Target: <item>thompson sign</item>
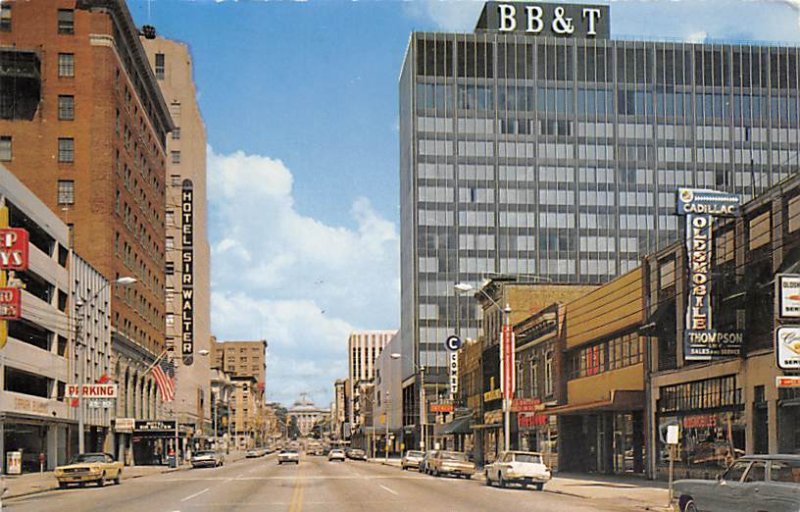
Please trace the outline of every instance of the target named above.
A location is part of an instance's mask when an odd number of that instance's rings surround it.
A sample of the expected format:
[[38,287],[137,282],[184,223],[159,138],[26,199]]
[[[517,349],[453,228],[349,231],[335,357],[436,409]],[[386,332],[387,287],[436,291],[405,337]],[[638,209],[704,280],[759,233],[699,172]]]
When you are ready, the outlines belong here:
[[686,240],[689,276],[689,288],[684,335],[684,359],[689,360],[709,360],[715,357],[736,356],[740,354],[743,338],[742,333],[719,333],[712,328],[711,285],[712,249],[712,225],[714,216],[737,216],[739,211],[739,199],[736,195],[703,189],[679,188],[677,196],[677,214],[686,216]]

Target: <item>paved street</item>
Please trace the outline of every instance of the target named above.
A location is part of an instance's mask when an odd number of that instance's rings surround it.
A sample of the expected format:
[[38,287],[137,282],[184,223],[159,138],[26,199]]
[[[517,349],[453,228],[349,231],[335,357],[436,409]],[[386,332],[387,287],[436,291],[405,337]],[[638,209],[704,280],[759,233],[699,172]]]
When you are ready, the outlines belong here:
[[378,464],[362,462],[329,463],[326,458],[304,456],[299,465],[277,465],[274,454],[264,458],[248,459],[215,469],[200,469],[155,475],[124,481],[121,486],[75,488],[53,491],[6,501],[9,511],[16,512],[115,511],[157,512],[220,511],[230,512],[241,511],[337,512],[386,511],[441,512],[503,510],[538,511],[567,510],[571,512],[637,510],[606,499],[598,500],[554,493],[529,490],[489,488],[482,481],[431,477]]

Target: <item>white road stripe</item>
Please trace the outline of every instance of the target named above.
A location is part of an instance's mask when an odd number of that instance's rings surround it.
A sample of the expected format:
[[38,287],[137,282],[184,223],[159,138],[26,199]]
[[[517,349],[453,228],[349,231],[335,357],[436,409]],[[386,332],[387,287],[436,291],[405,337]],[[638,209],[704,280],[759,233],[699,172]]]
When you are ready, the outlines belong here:
[[378,486],[380,487],[388,492],[392,493],[394,495],[399,495],[399,493],[385,486],[381,485]]
[[211,488],[207,488],[203,490],[182,499],[181,502],[184,502],[203,494],[209,491],[210,489]]

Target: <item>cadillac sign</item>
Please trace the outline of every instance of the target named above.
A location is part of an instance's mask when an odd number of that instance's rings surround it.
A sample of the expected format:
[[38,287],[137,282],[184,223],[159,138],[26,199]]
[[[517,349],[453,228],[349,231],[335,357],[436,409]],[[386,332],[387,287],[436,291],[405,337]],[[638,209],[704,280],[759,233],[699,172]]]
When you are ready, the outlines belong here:
[[686,240],[689,271],[688,278],[689,283],[686,318],[684,329],[684,359],[689,360],[709,360],[715,357],[736,356],[740,354],[743,337],[741,333],[726,333],[714,331],[712,321],[711,288],[712,246],[712,224],[714,216],[737,216],[739,208],[739,198],[735,195],[711,190],[679,188],[677,202],[678,214],[686,216]]

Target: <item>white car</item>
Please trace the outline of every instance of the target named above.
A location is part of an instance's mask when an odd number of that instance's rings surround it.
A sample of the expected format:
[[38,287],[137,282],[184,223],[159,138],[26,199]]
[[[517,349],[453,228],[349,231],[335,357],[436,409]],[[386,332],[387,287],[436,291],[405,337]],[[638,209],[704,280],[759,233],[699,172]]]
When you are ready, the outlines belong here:
[[337,460],[344,462],[346,458],[345,455],[344,451],[340,449],[333,449],[329,452],[328,457],[328,461],[332,461]]
[[515,483],[523,486],[534,485],[537,490],[542,490],[545,483],[551,479],[551,472],[543,462],[541,454],[536,452],[514,451],[501,452],[497,460],[485,467],[485,483],[489,486],[496,482],[500,487],[504,487],[508,484]]
[[280,451],[278,455],[278,464],[289,463],[299,464],[299,452],[295,450],[291,449],[285,449]]
[[220,453],[210,450],[196,451],[191,458],[191,464],[193,468],[202,467],[216,467],[224,465],[224,456]]

